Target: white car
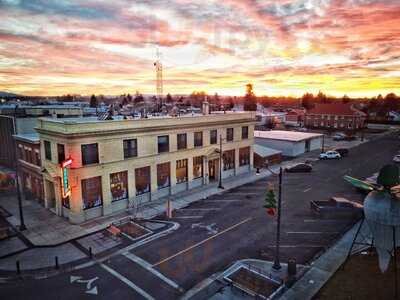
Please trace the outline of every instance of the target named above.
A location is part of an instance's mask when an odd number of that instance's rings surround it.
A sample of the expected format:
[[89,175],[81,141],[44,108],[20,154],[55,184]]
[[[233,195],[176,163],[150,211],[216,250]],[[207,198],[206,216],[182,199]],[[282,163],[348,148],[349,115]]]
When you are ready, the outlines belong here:
[[328,151],[324,153],[321,153],[319,156],[320,159],[337,159],[341,158],[341,155],[336,151]]
[[400,155],[395,155],[393,159],[394,162],[399,163],[400,163]]

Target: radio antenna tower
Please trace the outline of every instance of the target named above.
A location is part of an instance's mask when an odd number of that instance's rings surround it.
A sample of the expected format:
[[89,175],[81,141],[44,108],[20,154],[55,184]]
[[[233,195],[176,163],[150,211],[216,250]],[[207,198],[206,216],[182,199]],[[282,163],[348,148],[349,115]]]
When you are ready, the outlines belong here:
[[156,84],[157,98],[161,100],[163,96],[163,76],[162,74],[163,68],[161,60],[161,54],[159,50],[159,48],[157,48],[157,50],[156,54],[157,58],[156,62],[154,62],[154,64],[156,71]]

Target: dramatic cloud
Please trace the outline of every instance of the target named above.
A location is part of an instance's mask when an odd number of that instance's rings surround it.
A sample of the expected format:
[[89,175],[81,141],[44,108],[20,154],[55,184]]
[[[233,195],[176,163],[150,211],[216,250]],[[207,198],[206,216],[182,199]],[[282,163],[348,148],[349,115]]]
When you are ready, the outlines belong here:
[[178,0],[87,0],[0,0],[0,89],[24,94],[57,95],[69,93],[89,94],[94,93],[111,94],[134,93],[137,89],[144,93],[155,93],[155,73],[153,64],[158,46],[161,50],[164,67],[165,91],[172,93],[189,93],[195,90],[204,90],[211,93],[243,95],[245,82],[253,82],[257,94],[280,95],[300,95],[307,91],[316,93],[320,90],[333,95],[366,96],[391,92],[400,93],[400,4],[397,0],[204,0],[200,1]]

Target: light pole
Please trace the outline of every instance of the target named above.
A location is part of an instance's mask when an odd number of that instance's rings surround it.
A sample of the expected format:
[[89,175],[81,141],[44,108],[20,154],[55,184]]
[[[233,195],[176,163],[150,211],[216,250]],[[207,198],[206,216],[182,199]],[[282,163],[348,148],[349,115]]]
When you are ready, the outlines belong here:
[[[24,219],[22,205],[22,200],[20,188],[19,183],[19,176],[18,172],[19,166],[19,161],[16,141],[14,138],[15,144],[15,152],[17,156],[15,161],[16,183],[17,194],[19,210],[20,220],[20,224],[19,228],[21,231],[26,230],[26,227],[24,223]],[[17,127],[16,116],[18,107],[17,103],[14,110],[14,134],[17,135]]]
[[219,183],[218,188],[223,189],[225,188],[222,185],[222,157],[223,159],[222,150],[222,134],[220,134],[220,149],[219,153],[220,151],[219,168]]
[[276,242],[275,257],[273,267],[273,269],[278,270],[282,269],[281,268],[280,259],[279,260],[280,241],[280,237],[281,217],[281,208],[282,188],[282,167],[280,167],[279,176],[279,182],[278,201],[278,208],[277,223]]

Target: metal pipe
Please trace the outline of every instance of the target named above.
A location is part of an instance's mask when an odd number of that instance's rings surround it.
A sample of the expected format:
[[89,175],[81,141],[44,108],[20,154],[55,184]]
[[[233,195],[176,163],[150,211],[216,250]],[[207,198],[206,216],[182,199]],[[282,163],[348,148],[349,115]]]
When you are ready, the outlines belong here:
[[222,150],[222,134],[220,134],[220,156],[219,163],[220,161],[219,166],[219,183],[218,188],[223,189],[225,188],[222,185],[222,157],[223,159]]
[[279,178],[279,182],[278,201],[278,208],[277,223],[276,242],[276,247],[275,258],[273,267],[276,271],[277,270],[281,269],[280,258],[279,260],[280,240],[280,235],[281,219],[281,215],[282,185],[282,167],[280,167]]
[[[15,152],[17,156],[15,162],[16,182],[17,195],[19,212],[20,219],[20,223],[19,230],[21,231],[26,230],[26,226],[25,226],[23,213],[22,204],[22,200],[19,182],[19,171],[18,173],[19,167],[19,162],[16,139],[14,139],[15,143]],[[16,116],[18,105],[17,103],[14,110],[14,134],[17,135],[17,127]]]

